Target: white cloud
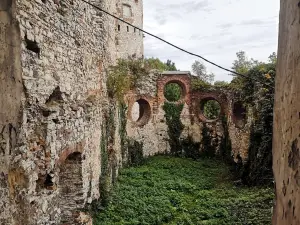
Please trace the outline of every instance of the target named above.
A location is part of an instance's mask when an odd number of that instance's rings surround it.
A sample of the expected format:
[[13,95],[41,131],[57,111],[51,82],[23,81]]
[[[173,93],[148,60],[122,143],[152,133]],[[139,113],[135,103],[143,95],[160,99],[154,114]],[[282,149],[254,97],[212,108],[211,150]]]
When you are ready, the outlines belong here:
[[[230,68],[235,57],[235,53],[241,50],[246,51],[248,56],[255,59],[266,61],[268,57],[272,52],[277,51],[279,5],[279,1],[269,0],[216,0],[212,1],[204,0],[144,0],[144,29],[149,32],[159,36],[174,44],[194,53],[199,54],[216,63],[228,68]],[[157,57],[164,61],[170,59],[176,63],[177,67],[181,70],[190,70],[192,62],[198,59],[174,48],[158,40],[146,35],[145,40],[145,57]],[[215,80],[230,80],[233,78],[227,72],[205,63],[208,69],[216,74]]]

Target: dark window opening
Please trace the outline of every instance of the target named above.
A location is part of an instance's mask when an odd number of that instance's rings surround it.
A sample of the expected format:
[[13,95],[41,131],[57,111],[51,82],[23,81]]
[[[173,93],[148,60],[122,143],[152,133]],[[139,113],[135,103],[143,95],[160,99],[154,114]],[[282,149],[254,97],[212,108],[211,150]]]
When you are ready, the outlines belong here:
[[25,36],[26,48],[31,51],[34,52],[40,56],[40,49],[36,41],[34,41],[27,39],[27,36]]
[[237,128],[241,128],[241,129],[246,125],[247,117],[247,113],[246,109],[243,105],[242,102],[235,102],[233,108],[233,121],[235,124]]
[[118,31],[120,31],[120,25],[118,25]]
[[44,184],[46,188],[49,187],[53,187],[54,186],[54,182],[52,181],[52,177],[48,174],[47,174]]
[[127,26],[127,32],[129,32],[129,26]]

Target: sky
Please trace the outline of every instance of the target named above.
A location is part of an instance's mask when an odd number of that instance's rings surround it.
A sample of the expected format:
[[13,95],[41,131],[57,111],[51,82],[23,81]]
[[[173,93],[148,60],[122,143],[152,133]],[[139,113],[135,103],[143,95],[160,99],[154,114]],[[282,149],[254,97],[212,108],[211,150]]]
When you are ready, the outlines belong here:
[[[242,50],[246,52],[248,57],[263,61],[267,61],[269,55],[273,52],[277,52],[279,12],[279,0],[144,0],[144,29],[149,32],[158,36],[180,47],[192,52],[200,55],[220,65],[230,69],[238,51]],[[174,48],[150,36],[145,35],[144,43],[145,53],[145,57],[153,57],[158,58],[165,62],[169,59],[176,63],[177,69],[184,71],[191,71],[191,66],[194,61],[199,59]],[[229,81],[233,78],[227,72],[206,63],[204,63],[208,71],[215,73],[215,80],[222,80]]]

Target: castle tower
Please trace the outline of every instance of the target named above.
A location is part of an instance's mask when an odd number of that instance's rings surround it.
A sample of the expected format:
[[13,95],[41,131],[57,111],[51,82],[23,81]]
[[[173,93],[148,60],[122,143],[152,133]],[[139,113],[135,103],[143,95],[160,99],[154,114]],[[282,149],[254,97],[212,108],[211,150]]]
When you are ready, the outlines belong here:
[[[116,38],[117,58],[126,58],[131,57],[136,59],[143,58],[144,54],[143,39],[143,33],[137,29],[134,28],[120,21],[116,20]],[[117,7],[117,16],[122,19],[131,24],[142,29],[143,27],[143,0],[117,0],[116,9]]]

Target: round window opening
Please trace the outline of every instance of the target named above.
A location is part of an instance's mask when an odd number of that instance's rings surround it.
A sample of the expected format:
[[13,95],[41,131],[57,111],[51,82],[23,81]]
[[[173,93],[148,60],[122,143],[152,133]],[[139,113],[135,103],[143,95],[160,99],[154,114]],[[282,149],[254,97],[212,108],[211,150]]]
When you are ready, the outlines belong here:
[[144,125],[149,121],[151,114],[151,109],[150,105],[147,101],[143,99],[138,99],[133,105],[131,111],[131,117],[132,121],[137,123],[139,125]]
[[221,107],[218,101],[211,99],[213,100],[206,100],[200,103],[200,109],[204,117],[208,120],[215,120],[219,118],[220,116],[221,111]]
[[164,88],[164,95],[167,100],[171,102],[175,102],[180,100],[183,94],[183,92],[182,88],[179,84],[175,83],[168,83]]

